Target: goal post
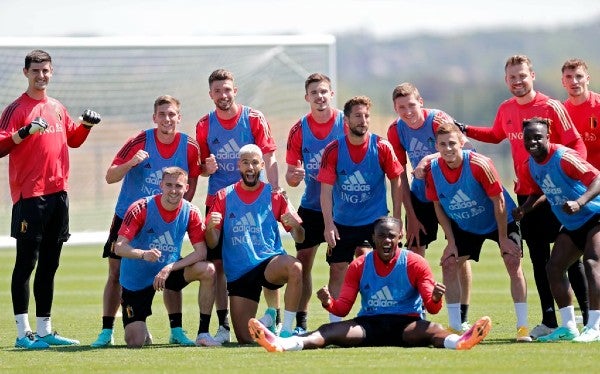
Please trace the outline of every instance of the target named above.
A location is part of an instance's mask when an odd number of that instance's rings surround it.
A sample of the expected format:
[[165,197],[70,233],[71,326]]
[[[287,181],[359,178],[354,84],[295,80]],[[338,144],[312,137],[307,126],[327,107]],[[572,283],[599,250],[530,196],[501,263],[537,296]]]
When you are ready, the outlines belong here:
[[[152,118],[154,100],[160,95],[169,94],[181,100],[182,121],[178,130],[195,137],[195,125],[201,116],[215,108],[208,95],[208,77],[215,69],[224,68],[233,72],[238,89],[237,102],[258,109],[264,113],[271,126],[278,147],[277,154],[281,184],[285,170],[285,148],[289,128],[310,109],[304,99],[304,82],[309,73],[320,72],[328,75],[336,87],[336,42],[332,35],[285,35],[279,36],[181,37],[174,38],[70,37],[48,38],[0,38],[0,107],[4,109],[27,89],[27,82],[22,72],[25,55],[33,49],[44,49],[52,55],[54,72],[48,91],[49,95],[61,101],[74,119],[88,107],[102,114],[102,123],[93,129],[87,141],[79,148],[70,150],[71,168],[69,183],[71,230],[73,234],[89,233],[88,237],[106,239],[121,183],[109,185],[105,182],[105,173],[116,153],[127,139],[143,129],[155,127]],[[8,156],[0,160],[0,240],[1,246],[10,234],[11,201],[8,183]],[[206,178],[200,178],[193,202],[203,209],[206,193]],[[299,202],[300,191],[289,191],[299,196],[293,202]],[[100,232],[104,235],[91,235]]]

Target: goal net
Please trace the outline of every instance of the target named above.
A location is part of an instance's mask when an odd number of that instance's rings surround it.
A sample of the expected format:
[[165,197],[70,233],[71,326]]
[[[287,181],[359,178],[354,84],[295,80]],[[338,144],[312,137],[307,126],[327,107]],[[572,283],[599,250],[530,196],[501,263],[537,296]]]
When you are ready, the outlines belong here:
[[[33,49],[43,49],[50,53],[53,60],[54,74],[48,90],[49,95],[61,101],[74,119],[88,107],[102,114],[102,123],[93,129],[87,141],[78,149],[70,149],[71,169],[69,184],[71,231],[98,242],[106,239],[121,183],[108,185],[103,178],[115,155],[127,139],[143,129],[156,127],[152,122],[153,104],[156,97],[168,93],[181,101],[182,122],[179,130],[195,137],[195,125],[199,118],[215,107],[208,95],[208,75],[217,68],[226,68],[234,73],[238,90],[237,102],[251,106],[263,112],[270,124],[278,146],[277,156],[281,182],[285,172],[285,150],[288,131],[298,118],[310,109],[304,99],[304,81],[311,72],[324,72],[336,83],[335,38],[329,35],[315,36],[286,36],[182,38],[0,38],[0,106],[2,110],[26,90],[27,82],[22,72],[25,55]],[[11,201],[8,184],[8,157],[0,159],[0,238],[5,242],[10,233]],[[206,192],[206,178],[200,178],[194,202],[203,209]],[[291,193],[299,195],[301,191],[294,189]]]

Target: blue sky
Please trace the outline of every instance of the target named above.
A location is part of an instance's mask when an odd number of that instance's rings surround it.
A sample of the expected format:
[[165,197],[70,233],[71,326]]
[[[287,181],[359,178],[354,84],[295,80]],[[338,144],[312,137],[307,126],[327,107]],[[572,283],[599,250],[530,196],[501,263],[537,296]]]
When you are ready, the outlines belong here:
[[334,33],[352,30],[366,31],[378,36],[407,35],[424,32],[443,33],[452,33],[501,27],[551,28],[558,25],[574,25],[600,17],[600,0],[547,0],[543,1],[507,0],[500,1],[446,0],[305,0],[296,1],[278,0],[228,0],[224,1],[188,0],[90,0],[84,1],[62,0],[4,0],[0,20],[0,37],[15,36],[58,36],[81,35],[120,36],[179,36],[241,35],[294,33],[313,34]]

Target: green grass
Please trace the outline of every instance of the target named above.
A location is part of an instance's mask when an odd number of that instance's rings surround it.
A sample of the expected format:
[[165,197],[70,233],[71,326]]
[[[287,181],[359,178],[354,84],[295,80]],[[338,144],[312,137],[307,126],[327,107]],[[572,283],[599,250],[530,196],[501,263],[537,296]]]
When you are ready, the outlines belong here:
[[[0,249],[0,303],[2,310],[0,317],[0,371],[5,372],[22,372],[26,369],[45,372],[256,372],[363,372],[367,369],[374,372],[396,371],[427,373],[524,372],[585,372],[595,369],[599,344],[548,343],[515,344],[515,319],[508,286],[508,278],[498,255],[498,248],[487,242],[480,262],[473,265],[473,287],[470,314],[471,322],[481,315],[490,315],[494,327],[485,341],[470,351],[456,351],[428,348],[354,348],[350,349],[330,348],[270,355],[258,346],[231,346],[216,349],[175,347],[167,344],[169,335],[167,316],[160,295],[155,298],[154,311],[148,322],[155,344],[140,350],[131,350],[124,347],[121,319],[117,320],[115,331],[116,347],[105,349],[93,349],[88,346],[95,338],[100,329],[102,292],[107,272],[106,261],[100,258],[101,246],[65,246],[56,280],[53,313],[53,326],[63,335],[79,339],[83,345],[75,347],[55,348],[45,351],[31,352],[14,349],[15,330],[10,295],[10,280],[14,259],[14,249]],[[184,289],[184,327],[192,337],[198,329],[198,310],[196,302],[197,283]],[[532,327],[540,321],[539,302],[536,294],[529,260],[526,255],[524,263],[529,286],[529,322]],[[315,289],[327,283],[327,267],[324,260],[324,249],[321,248],[316,258],[313,277]],[[327,321],[327,314],[313,298],[310,305],[309,327],[314,328]],[[427,254],[437,279],[441,280],[440,268],[437,264],[442,249],[440,240]],[[447,320],[445,308],[437,315],[428,317],[432,320],[445,324]],[[30,321],[35,329],[35,307],[32,296],[30,311]],[[213,313],[211,332],[216,330],[216,317]],[[291,254],[295,253],[288,240],[286,246]],[[259,314],[265,308],[261,303]]]

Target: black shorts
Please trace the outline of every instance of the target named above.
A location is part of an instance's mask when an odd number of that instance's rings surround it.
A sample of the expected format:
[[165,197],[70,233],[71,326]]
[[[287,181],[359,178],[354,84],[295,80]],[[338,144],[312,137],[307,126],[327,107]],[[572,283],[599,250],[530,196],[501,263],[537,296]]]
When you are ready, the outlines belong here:
[[331,251],[327,250],[326,260],[329,264],[334,263],[340,263],[345,262],[350,263],[354,258],[356,247],[367,246],[375,247],[372,238],[374,231],[374,223],[361,226],[347,226],[335,223],[337,229],[340,236],[340,240],[337,240],[336,245]]
[[123,325],[124,327],[133,322],[137,321],[141,321],[145,322],[148,316],[152,315],[152,303],[155,293],[155,289],[151,286],[141,290],[135,291],[131,291],[123,287],[121,296],[122,318]]
[[[427,233],[420,231],[419,236],[421,246],[426,247],[437,239],[438,231],[438,222],[433,202],[424,202],[420,200],[411,191],[410,196],[414,211],[417,217],[423,226]],[[416,247],[416,241],[413,241],[412,247]],[[408,223],[408,220],[405,216],[405,223]]]
[[305,238],[303,243],[295,243],[296,250],[300,250],[315,247],[325,242],[324,235],[324,221],[322,212],[309,209],[300,206],[298,210],[298,214],[303,221],[302,226],[305,231]]
[[357,346],[393,346],[402,347],[406,346],[403,340],[403,333],[407,326],[414,322],[422,319],[417,316],[396,315],[390,314],[382,314],[384,315],[366,316],[358,316],[352,320],[362,327],[365,333],[365,339]]
[[[221,231],[217,245],[213,248],[211,248],[207,246],[207,261],[222,260],[222,256],[223,236],[223,232]],[[208,216],[208,213],[211,207],[207,206],[206,207],[206,216]]]
[[[152,315],[152,304],[155,293],[155,291],[152,285],[141,290],[133,291],[127,289],[123,287],[122,290],[121,300],[123,324],[124,327],[135,321],[141,321],[145,322],[147,317]],[[184,279],[184,269],[179,269],[170,273],[165,283],[165,288],[174,291],[180,291],[189,284]]]
[[[469,259],[478,262],[483,244],[486,239],[492,240],[498,243],[499,241],[497,229],[487,234],[476,234],[462,230],[455,222],[451,220],[451,225],[459,257],[465,256],[469,256]],[[523,246],[518,222],[514,221],[507,225],[507,233],[509,238],[519,245],[521,249],[521,256],[523,256]]]
[[103,248],[103,253],[102,257],[104,258],[108,257],[120,260],[122,257],[115,254],[114,249],[115,244],[118,237],[118,233],[122,224],[123,219],[115,214],[112,221],[109,233],[109,236]]
[[[530,240],[538,241],[541,239],[548,243],[554,242],[561,228],[561,224],[552,211],[550,204],[546,200],[545,202],[529,212],[521,219],[520,223],[522,238],[527,241]],[[517,195],[517,200],[520,206],[527,200],[528,196],[526,195]]]
[[560,233],[568,236],[573,242],[576,247],[582,252],[584,252],[586,243],[588,238],[588,234],[597,226],[600,226],[600,215],[595,215],[583,225],[579,228],[574,230],[567,230],[564,226],[560,228]]
[[69,229],[69,199],[66,191],[61,191],[56,193],[35,197],[21,199],[14,204],[12,208],[11,231],[11,236],[17,240],[21,239],[32,240],[37,242],[41,242],[43,238],[47,240],[54,240],[55,237],[57,242],[64,242],[68,240],[70,236]]
[[267,266],[276,256],[273,256],[257,265],[257,266],[243,275],[238,279],[232,282],[227,283],[228,296],[236,296],[250,299],[258,303],[260,300],[260,295],[263,287],[272,290],[280,289],[283,285],[279,285],[273,284],[267,281],[264,274]]

